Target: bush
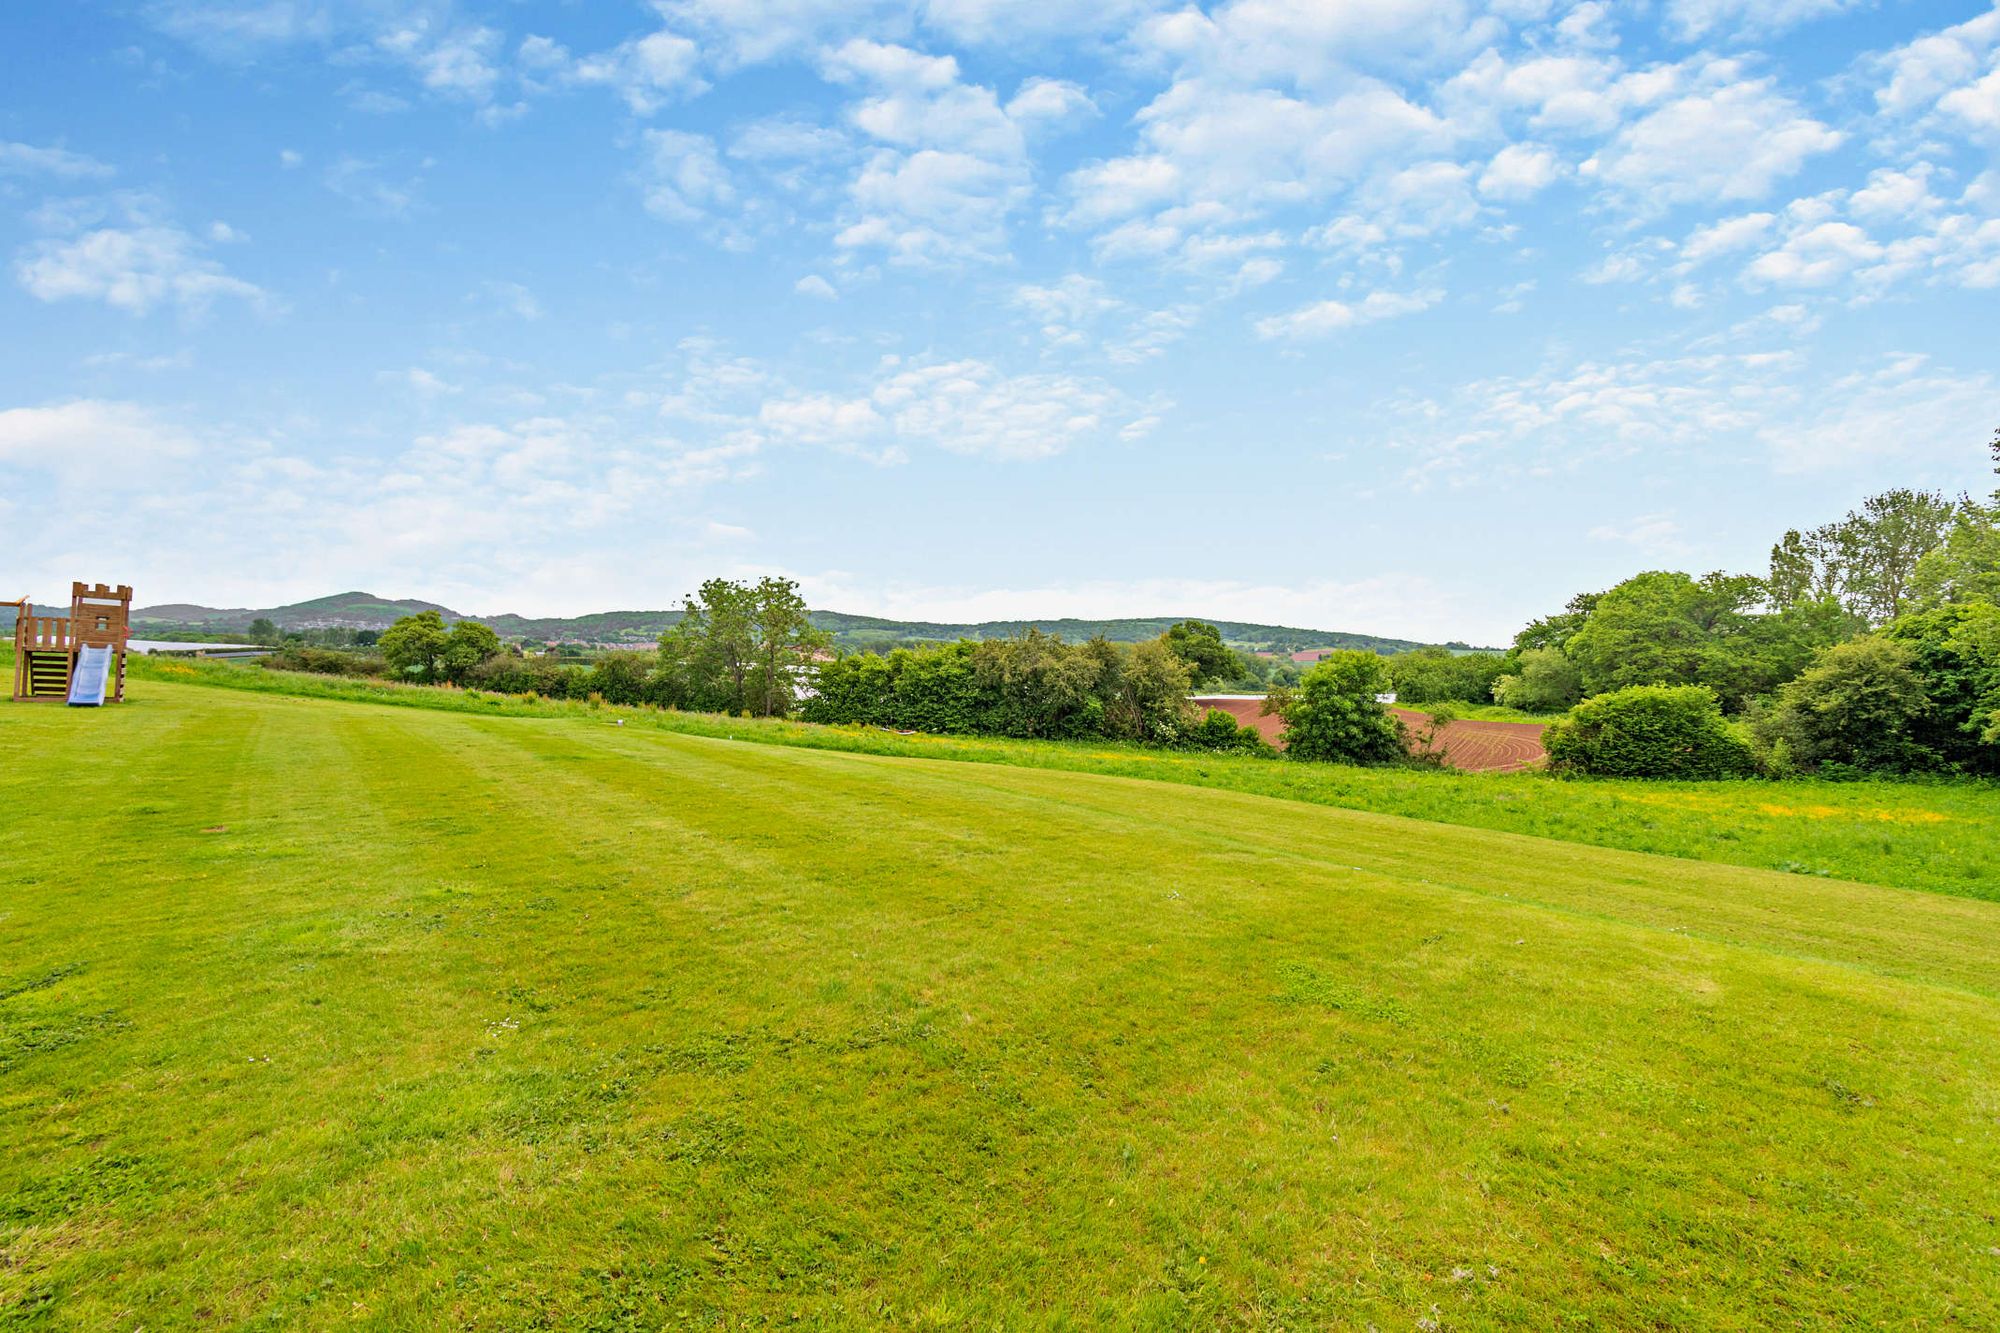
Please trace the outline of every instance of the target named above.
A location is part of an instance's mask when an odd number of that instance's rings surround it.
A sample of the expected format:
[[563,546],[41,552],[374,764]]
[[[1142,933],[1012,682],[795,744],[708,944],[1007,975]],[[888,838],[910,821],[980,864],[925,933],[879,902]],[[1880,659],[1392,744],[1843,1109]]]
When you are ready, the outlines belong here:
[[1577,704],[1569,719],[1550,726],[1543,737],[1553,771],[1596,776],[1695,779],[1717,779],[1749,775],[1756,770],[1752,750],[1721,716],[1717,695],[1707,687],[1642,685],[1595,696]]
[[1239,724],[1233,716],[1220,710],[1211,709],[1184,735],[1183,742],[1188,748],[1207,751],[1248,753],[1273,757],[1277,753],[1254,727]]
[[387,665],[381,658],[301,645],[294,645],[263,657],[259,664],[267,669],[296,671],[328,675],[356,677],[379,677],[387,674]]
[[1408,759],[1402,726],[1377,698],[1391,687],[1386,662],[1373,652],[1344,650],[1328,655],[1304,675],[1295,689],[1273,695],[1269,704],[1285,721],[1286,754],[1289,758],[1368,765],[1398,763]]
[[1819,769],[1831,764],[1868,771],[1903,773],[1936,766],[1941,758],[1915,738],[1928,712],[1928,701],[1913,651],[1903,643],[1871,635],[1824,651],[1804,674],[1780,688],[1775,707],[1755,718],[1751,727],[1766,754],[1765,770],[1775,776],[1794,769]]
[[587,673],[578,667],[562,665],[550,658],[526,658],[511,656],[498,656],[481,663],[467,672],[467,684],[489,692],[512,694],[532,694],[554,699],[582,697],[581,683]]

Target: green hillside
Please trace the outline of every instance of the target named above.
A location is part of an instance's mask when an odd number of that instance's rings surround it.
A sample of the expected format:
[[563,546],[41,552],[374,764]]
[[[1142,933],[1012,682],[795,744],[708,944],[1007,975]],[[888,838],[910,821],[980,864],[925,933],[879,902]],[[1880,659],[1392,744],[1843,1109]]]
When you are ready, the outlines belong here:
[[[136,608],[133,619],[157,632],[169,629],[243,631],[257,618],[268,618],[282,630],[326,628],[382,629],[404,614],[437,609],[450,621],[466,615],[434,603],[353,592],[280,607],[257,609],[219,609],[183,603]],[[1036,626],[1074,640],[1100,635],[1121,643],[1153,638],[1188,616],[1095,620],[1069,618],[955,623],[896,620],[816,610],[810,618],[844,647],[1005,636]],[[676,611],[614,611],[568,618],[537,618],[508,614],[475,616],[509,639],[643,644],[652,642],[681,615]],[[1244,622],[1212,621],[1234,645],[1290,649],[1313,647],[1351,647],[1391,653],[1423,645],[1414,640]]]
[[538,720],[286,698],[149,680],[122,709],[13,708],[0,728],[0,799],[10,814],[0,913],[0,1327],[995,1328],[1991,1327],[2000,1320],[1999,905],[1966,899],[1621,852],[1199,788],[1043,770],[832,753],[611,726],[601,714]]

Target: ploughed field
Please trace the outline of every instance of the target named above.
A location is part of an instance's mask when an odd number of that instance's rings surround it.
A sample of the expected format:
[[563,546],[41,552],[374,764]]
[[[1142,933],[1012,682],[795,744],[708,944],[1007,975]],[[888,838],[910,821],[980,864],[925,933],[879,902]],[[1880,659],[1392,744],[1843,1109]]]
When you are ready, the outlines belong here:
[[0,729],[0,1328],[1315,1327],[1995,1327],[2000,1301],[2000,904],[1648,855],[1210,789],[1070,772],[752,744],[565,715],[545,720],[303,699],[147,681],[123,709],[10,708]]

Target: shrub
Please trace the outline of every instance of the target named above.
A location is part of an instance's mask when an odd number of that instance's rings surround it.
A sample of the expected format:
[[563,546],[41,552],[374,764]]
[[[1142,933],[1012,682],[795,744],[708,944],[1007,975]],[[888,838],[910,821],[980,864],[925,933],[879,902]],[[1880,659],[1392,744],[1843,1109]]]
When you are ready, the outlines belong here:
[[1254,727],[1239,724],[1233,716],[1220,710],[1211,709],[1183,736],[1183,743],[1189,748],[1208,751],[1248,753],[1273,756],[1277,753]]
[[267,669],[296,671],[328,675],[356,677],[378,677],[387,673],[387,665],[381,658],[301,645],[293,645],[263,657],[259,664]]
[[1372,652],[1344,650],[1328,655],[1304,675],[1296,688],[1273,695],[1266,705],[1284,718],[1286,751],[1289,758],[1368,765],[1403,762],[1407,757],[1401,725],[1377,698],[1391,687],[1385,660]]
[[1722,718],[1716,694],[1706,687],[1641,685],[1597,695],[1578,704],[1568,719],[1550,726],[1543,737],[1553,771],[1596,776],[1697,779],[1716,779],[1748,775],[1755,770],[1752,748]]
[[491,692],[513,694],[533,693],[544,697],[557,699],[579,697],[583,691],[579,686],[588,673],[580,668],[562,665],[552,659],[498,656],[481,663],[467,672],[467,683]]
[[1780,688],[1775,707],[1757,717],[1751,726],[1766,755],[1765,769],[1775,775],[1789,768],[1815,769],[1831,763],[1870,771],[1905,772],[1935,766],[1940,757],[1915,739],[1928,711],[1928,700],[1912,649],[1900,642],[1870,635],[1824,651],[1804,674]]

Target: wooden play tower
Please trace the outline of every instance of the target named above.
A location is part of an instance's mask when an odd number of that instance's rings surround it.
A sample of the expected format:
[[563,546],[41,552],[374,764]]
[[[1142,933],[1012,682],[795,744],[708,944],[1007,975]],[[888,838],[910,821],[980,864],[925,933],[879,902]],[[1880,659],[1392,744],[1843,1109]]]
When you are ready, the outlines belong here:
[[14,641],[15,662],[12,699],[17,702],[63,702],[68,699],[81,650],[98,647],[110,651],[111,664],[103,694],[104,702],[122,702],[132,589],[123,585],[114,588],[73,582],[70,616],[37,616],[31,598],[8,603],[18,610]]

